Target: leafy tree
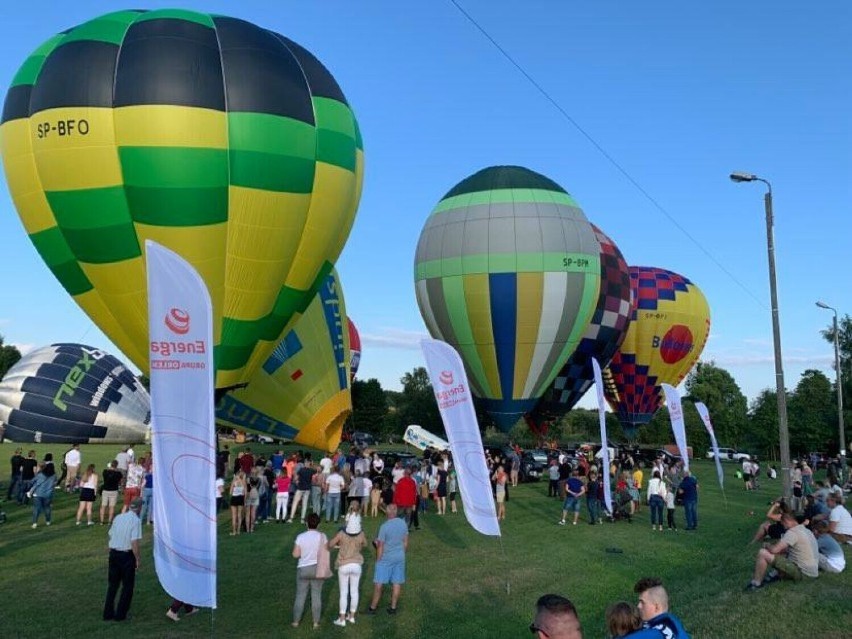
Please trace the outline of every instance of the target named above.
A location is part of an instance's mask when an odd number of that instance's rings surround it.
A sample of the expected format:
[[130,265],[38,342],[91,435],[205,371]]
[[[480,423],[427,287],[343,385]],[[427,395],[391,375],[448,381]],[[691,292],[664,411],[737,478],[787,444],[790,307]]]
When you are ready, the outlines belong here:
[[384,434],[385,419],[388,412],[388,405],[386,396],[378,380],[373,378],[365,380],[355,380],[352,385],[353,414],[350,419],[352,430],[361,431],[368,431],[377,435]]
[[829,380],[821,371],[809,369],[804,372],[790,400],[788,414],[791,454],[800,455],[816,450],[825,450],[829,447],[836,448],[835,440],[836,409],[833,403],[835,396]]
[[746,451],[758,452],[772,459],[778,459],[779,444],[777,395],[775,391],[767,388],[763,390],[751,404],[749,415],[749,427],[744,439]]
[[418,424],[428,431],[442,437],[444,436],[444,428],[433,389],[427,370],[423,367],[418,367],[404,374],[401,380],[403,388],[398,404],[398,410],[402,429],[411,424]]
[[689,438],[690,423],[697,428],[695,441],[702,441],[702,448],[708,448],[703,443],[709,444],[709,440],[702,422],[695,423],[691,418],[698,414],[686,407],[692,402],[700,401],[707,406],[716,436],[720,446],[728,446],[737,447],[742,445],[744,435],[748,425],[748,401],[729,372],[712,362],[699,362],[687,378],[685,385],[687,393],[686,399],[693,401],[684,401],[685,409],[685,417]]
[[21,352],[13,345],[5,345],[4,340],[2,335],[0,335],[0,379],[2,379],[10,368],[21,359]]

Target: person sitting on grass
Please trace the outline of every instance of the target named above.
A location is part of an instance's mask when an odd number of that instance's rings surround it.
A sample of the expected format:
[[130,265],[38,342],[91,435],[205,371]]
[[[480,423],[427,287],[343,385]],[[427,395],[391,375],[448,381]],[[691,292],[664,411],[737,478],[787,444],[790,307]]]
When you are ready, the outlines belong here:
[[642,622],[637,610],[629,603],[624,601],[620,601],[608,607],[606,611],[606,615],[607,637],[611,639],[618,639],[635,636],[635,632],[639,630],[642,626]]
[[782,497],[772,502],[766,514],[766,520],[758,528],[751,542],[754,543],[762,542],[767,537],[774,540],[780,540],[786,530],[781,523],[781,518],[784,513],[791,512],[783,496]]
[[819,552],[818,561],[819,569],[829,573],[841,573],[845,568],[845,558],[843,550],[838,542],[833,538],[829,532],[829,522],[822,520],[814,523],[813,531],[816,538]]
[[679,618],[669,612],[669,602],[667,592],[659,578],[651,578],[647,577],[641,579],[635,584],[634,591],[639,597],[637,606],[639,614],[643,622],[642,627],[643,629],[631,636],[644,639],[690,639],[690,635],[684,628]]
[[575,606],[568,598],[555,594],[544,594],[536,601],[536,613],[533,622],[529,625],[529,629],[537,639],[583,639],[581,626]]
[[[803,524],[799,524],[793,513],[785,512],[780,519],[786,531],[780,541],[768,547],[761,548],[757,555],[753,577],[746,587],[746,591],[753,591],[772,581],[782,578],[800,581],[804,575],[813,578],[818,577],[818,546],[814,535]],[[766,573],[771,566],[775,571]]]
[[829,524],[829,533],[834,539],[840,543],[852,543],[852,516],[844,506],[841,492],[831,492],[827,499],[827,505],[830,509],[830,513],[828,518]]

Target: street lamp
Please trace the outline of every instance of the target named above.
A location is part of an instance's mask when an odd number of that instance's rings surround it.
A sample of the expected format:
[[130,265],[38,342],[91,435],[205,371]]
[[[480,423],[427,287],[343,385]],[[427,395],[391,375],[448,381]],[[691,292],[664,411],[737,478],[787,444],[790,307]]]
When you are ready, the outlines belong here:
[[753,174],[742,172],[732,172],[729,177],[735,183],[761,181],[768,187],[764,198],[766,221],[771,303],[773,330],[779,436],[779,441],[782,469],[783,491],[786,498],[791,496],[790,455],[786,400],[786,396],[781,351],[780,327],[778,306],[776,276],[774,242],[772,196],[772,188],[770,182]]
[[833,315],[834,344],[835,354],[836,379],[837,393],[838,421],[838,428],[841,462],[841,468],[845,469],[845,454],[846,450],[845,439],[843,409],[842,384],[842,379],[840,361],[838,318],[837,310],[822,301],[817,301],[816,304],[820,308],[832,311]]

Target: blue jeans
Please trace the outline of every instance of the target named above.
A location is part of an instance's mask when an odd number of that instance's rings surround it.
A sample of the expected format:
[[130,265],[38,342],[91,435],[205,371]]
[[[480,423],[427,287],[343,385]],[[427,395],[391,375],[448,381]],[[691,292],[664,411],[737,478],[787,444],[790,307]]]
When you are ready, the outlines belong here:
[[36,524],[41,513],[44,513],[46,522],[51,524],[52,515],[52,511],[51,507],[52,497],[41,497],[35,496],[33,499],[34,503],[33,508],[32,523]]
[[685,501],[684,504],[686,523],[686,529],[693,529],[697,528],[697,501]]
[[20,473],[16,473],[11,476],[9,486],[7,492],[7,500],[11,501],[14,496],[17,500],[18,494],[18,487],[20,484],[22,475]]
[[151,519],[145,519],[152,515],[153,488],[143,488],[142,495],[143,503],[140,515],[140,520],[143,524]]
[[17,501],[20,504],[24,504],[29,502],[29,499],[26,494],[30,489],[35,479],[25,480],[22,479],[18,484],[18,488]]
[[665,503],[662,497],[658,495],[652,495],[649,502],[651,513],[651,526],[658,525],[662,528],[663,522],[663,510],[665,506]]
[[339,519],[341,502],[340,493],[327,493],[325,500],[325,517],[327,522],[334,520],[335,522]]

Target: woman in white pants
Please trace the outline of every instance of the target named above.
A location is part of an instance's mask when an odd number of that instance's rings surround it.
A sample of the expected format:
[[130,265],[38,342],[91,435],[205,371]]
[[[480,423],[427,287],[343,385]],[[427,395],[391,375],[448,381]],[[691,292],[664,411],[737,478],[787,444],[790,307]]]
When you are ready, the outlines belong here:
[[[362,530],[360,517],[353,517],[348,520],[346,528],[338,532],[328,543],[328,550],[339,549],[335,565],[338,569],[340,595],[339,606],[339,617],[333,624],[343,627],[348,623],[354,624],[356,611],[359,601],[359,584],[364,560],[361,550],[367,546],[366,538]],[[347,616],[347,603],[349,612]]]

